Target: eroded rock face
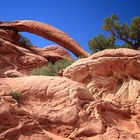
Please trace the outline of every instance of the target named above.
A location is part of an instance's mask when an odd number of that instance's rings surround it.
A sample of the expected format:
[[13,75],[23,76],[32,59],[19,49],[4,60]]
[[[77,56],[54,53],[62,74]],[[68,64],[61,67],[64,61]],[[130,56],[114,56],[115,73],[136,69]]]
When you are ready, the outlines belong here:
[[23,92],[22,101],[20,101],[24,104],[24,108],[27,104],[29,109],[32,105],[32,109],[28,112],[32,111],[32,113],[36,113],[38,117],[38,115],[42,116],[52,122],[59,122],[69,124],[73,124],[78,118],[78,106],[83,103],[83,102],[79,100],[92,100],[92,96],[85,86],[81,84],[70,80],[66,78],[55,77],[37,76],[28,76],[30,77],[13,78],[9,79],[7,78],[3,79],[4,82],[15,91],[17,90],[21,92]]
[[43,57],[36,54],[33,54],[31,51],[24,48],[18,46],[10,42],[6,41],[1,38],[0,39],[0,45],[1,43],[0,50],[0,65],[1,73],[3,73],[8,70],[15,70],[20,71],[24,73],[28,73],[28,71],[30,71],[34,68],[42,66],[48,63],[48,60]]
[[5,78],[8,77],[12,77],[10,78],[15,77],[21,77],[26,76],[24,74],[19,72],[20,71],[13,70],[9,70],[5,72],[3,73],[5,74],[3,74]]
[[[28,76],[13,78],[0,78],[0,139],[15,140],[68,140],[140,140],[140,114],[139,91],[139,60],[140,52],[128,49],[119,49],[117,50],[106,50],[93,55],[88,58],[79,60],[64,70],[62,77],[34,76]],[[17,91],[19,96],[17,99]]]
[[[13,138],[22,140],[27,139],[33,139],[37,138],[43,140],[49,139],[60,140],[66,139],[85,140],[87,139],[92,140],[99,139],[104,140],[112,139],[117,140],[115,139],[125,140],[126,138],[130,138],[135,140],[139,140],[140,126],[140,108],[138,103],[128,104],[123,105],[118,103],[114,103],[106,101],[101,100],[95,101],[92,95],[88,90],[85,85],[71,80],[66,78],[60,77],[34,76],[25,76],[27,77],[11,78],[1,78],[0,86],[2,90],[0,91],[1,99],[0,101],[1,105],[0,118],[1,129],[0,134],[0,138],[7,139],[11,140]],[[11,96],[10,93],[15,91],[20,91],[21,94],[19,99],[16,102],[16,98]]]
[[[27,118],[26,122],[29,118],[32,119],[30,123],[33,123],[33,119],[34,117],[36,122],[40,124],[42,128],[56,132],[56,131],[60,131],[59,134],[63,133],[64,129],[69,129],[69,131],[73,131],[74,127],[72,126],[78,121],[79,117],[79,113],[80,109],[83,104],[87,103],[93,99],[92,96],[85,86],[85,85],[72,81],[66,78],[57,77],[35,76],[25,76],[27,77],[13,78],[5,78],[1,79],[1,86],[5,87],[6,88],[7,86],[7,92],[1,92],[1,96],[4,97],[6,96],[9,100],[8,107],[9,105],[7,112],[4,108],[2,115],[1,113],[0,117],[9,117],[4,121],[4,119],[0,119],[3,121],[2,123],[8,123],[7,125],[8,127],[3,126],[5,131],[5,132],[3,137],[7,137],[7,135],[6,130],[12,128],[13,130],[17,128],[14,127],[20,126],[27,127],[25,126],[24,126],[23,122],[19,122],[16,118],[17,112],[15,113],[15,117],[11,114],[8,113],[13,111],[9,111],[9,109],[14,105],[12,102],[10,94],[12,91],[12,93],[17,91],[21,93],[19,102],[20,106],[19,108],[15,103],[14,111],[17,111],[16,107],[17,108],[22,112],[26,112],[25,117],[28,117]],[[24,132],[21,127],[17,130],[21,129],[22,130],[19,130]],[[33,126],[30,126],[35,129],[33,124]],[[66,135],[66,132],[63,134]],[[8,92],[9,90],[9,94],[8,96]],[[30,118],[29,116],[33,116]]]
[[88,57],[89,55],[89,53],[84,50],[79,44],[64,32],[52,26],[41,22],[30,20],[17,20],[19,21],[7,22],[0,22],[0,28],[3,29],[13,29],[20,32],[28,32],[33,33],[52,41],[55,42],[60,45],[74,53],[77,56],[81,56]]
[[4,29],[6,30],[0,29],[0,38],[1,38],[10,42],[14,42],[19,41],[20,37],[18,33],[16,31],[12,30],[8,30]]
[[[17,43],[16,37],[17,39],[18,33],[12,30],[6,30],[0,30],[1,37],[0,35],[0,75],[9,70],[15,70],[25,74],[30,74],[33,69],[39,67],[41,67],[48,64],[48,62],[50,62],[54,63],[59,60],[67,58],[72,60],[72,58],[67,51],[62,48],[58,46],[51,46],[43,48],[38,48],[34,46],[29,46],[23,47],[25,46],[20,46],[20,43]],[[1,32],[3,31],[4,33],[5,34],[1,34]]]
[[109,50],[101,51],[101,52],[94,54],[88,58],[83,59],[79,60],[64,70],[63,75],[64,76],[76,81],[86,84],[88,89],[91,91],[95,99],[101,99],[110,101],[115,100],[113,101],[118,101],[123,103],[128,101],[133,102],[135,101],[139,103],[140,101],[140,52],[138,51],[133,50],[129,49],[125,49],[121,48],[123,49]]
[[35,47],[32,48],[32,52],[34,52],[39,55],[43,56],[45,58],[49,61],[54,63],[59,60],[64,59],[68,59],[73,60],[73,59],[67,51],[61,47],[60,46],[50,45],[51,46],[47,46],[43,48],[39,48]]

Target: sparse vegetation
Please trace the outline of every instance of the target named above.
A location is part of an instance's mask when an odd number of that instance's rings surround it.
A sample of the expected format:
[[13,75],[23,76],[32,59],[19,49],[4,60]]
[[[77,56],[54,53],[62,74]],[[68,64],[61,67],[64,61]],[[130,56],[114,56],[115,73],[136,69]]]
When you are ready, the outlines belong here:
[[19,100],[21,96],[21,92],[16,90],[15,91],[11,91],[10,95],[14,98],[13,99],[17,100],[15,101],[19,101]]
[[108,38],[101,34],[100,34],[88,42],[89,47],[92,53],[93,53],[109,48],[115,48],[114,42],[115,44],[115,38],[112,36],[108,37]]
[[33,46],[33,45],[29,39],[21,34],[19,34],[20,36],[20,40],[19,41],[22,45],[29,46]]
[[62,70],[72,64],[74,61],[66,59],[62,59],[64,60],[60,60],[56,62],[55,63],[55,64],[50,63],[52,62],[48,63],[48,65],[41,68],[34,69],[32,72],[32,75],[39,75],[52,76],[56,76],[59,71]]

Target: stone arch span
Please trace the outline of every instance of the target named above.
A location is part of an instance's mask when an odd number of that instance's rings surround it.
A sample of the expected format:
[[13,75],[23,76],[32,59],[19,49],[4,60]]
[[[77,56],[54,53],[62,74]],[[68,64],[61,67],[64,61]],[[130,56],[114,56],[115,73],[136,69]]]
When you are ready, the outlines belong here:
[[29,32],[40,36],[46,39],[54,42],[58,44],[67,49],[73,53],[77,56],[79,57],[80,56],[88,57],[89,55],[89,53],[84,50],[77,42],[64,32],[52,26],[51,25],[36,21],[32,20],[16,20],[18,21],[6,22],[0,22],[0,28],[13,29],[19,32]]

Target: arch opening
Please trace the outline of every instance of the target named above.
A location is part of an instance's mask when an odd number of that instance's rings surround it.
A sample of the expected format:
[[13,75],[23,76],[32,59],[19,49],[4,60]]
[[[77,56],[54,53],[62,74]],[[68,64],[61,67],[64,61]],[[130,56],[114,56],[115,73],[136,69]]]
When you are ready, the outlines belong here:
[[51,25],[36,21],[30,20],[17,20],[19,21],[7,22],[0,22],[0,28],[12,28],[12,29],[17,31],[18,32],[29,32],[40,36],[48,40],[50,40],[56,43],[75,54],[78,57],[85,56],[83,57],[88,57],[89,55],[89,53],[82,48],[78,43],[64,32],[52,26]]
[[40,48],[41,48],[51,45],[58,45],[58,44],[54,42],[41,37],[42,36],[39,36],[35,34],[27,32],[19,32],[19,34],[23,35],[23,36],[28,38],[34,46],[36,46]]
[[[56,43],[52,41],[42,38],[42,37],[32,33],[26,32],[19,32],[20,34],[28,38],[34,46],[36,46],[40,48],[44,48],[44,47],[52,45],[59,46],[63,48],[63,47]],[[66,49],[66,50],[72,57],[72,58],[76,59],[76,56],[70,51]]]

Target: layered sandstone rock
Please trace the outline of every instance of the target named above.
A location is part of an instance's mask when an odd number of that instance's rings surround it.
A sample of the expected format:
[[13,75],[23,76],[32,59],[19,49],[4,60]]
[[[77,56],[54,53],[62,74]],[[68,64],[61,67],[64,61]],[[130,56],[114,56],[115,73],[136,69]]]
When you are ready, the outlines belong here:
[[67,52],[67,51],[58,46],[54,46],[46,47],[42,49],[40,49],[34,46],[29,46],[25,44],[20,43],[21,36],[17,33],[20,32],[28,32],[36,34],[47,39],[55,42],[74,53],[77,56],[82,56],[86,57],[90,55],[85,51],[78,43],[65,33],[58,29],[50,25],[36,21],[30,20],[18,20],[20,21],[6,22],[0,22],[0,52],[1,56],[0,57],[0,62],[2,70],[1,69],[0,75],[2,75],[5,71],[14,69],[26,74],[29,74],[31,70],[37,67],[40,67],[44,65],[47,65],[48,61],[54,63],[59,60],[67,58],[68,59],[72,59],[72,58]]
[[4,29],[6,30],[0,29],[0,38],[1,38],[10,42],[15,42],[19,41],[20,37],[20,36],[16,31],[12,30],[8,30]]
[[[27,77],[13,78],[0,78],[1,84],[0,82],[1,89],[3,89],[0,93],[2,100],[1,105],[2,103],[0,117],[0,122],[2,126],[1,128],[0,137],[9,139],[15,135],[24,139],[27,137],[33,139],[34,135],[41,138],[45,140],[45,135],[44,137],[43,128],[47,131],[53,132],[57,134],[61,134],[63,136],[68,136],[75,128],[75,123],[78,122],[80,109],[83,105],[83,104],[87,103],[93,99],[90,93],[84,85],[70,80],[66,78],[57,77],[35,76],[25,76]],[[10,94],[16,92],[17,90],[21,94],[20,98],[17,103],[12,98]],[[27,132],[30,131],[30,133]]]
[[[31,47],[27,46],[23,46],[18,43],[19,37],[17,31],[10,28],[0,30],[0,108],[0,140],[139,140],[140,138],[140,52],[128,49],[107,50],[94,54],[88,58],[80,59],[64,70],[61,77],[35,76],[27,76],[24,74],[29,74],[33,68],[44,66],[50,61],[54,63],[57,60],[66,58],[72,59],[66,51],[58,46],[51,46],[40,49],[34,46]],[[21,21],[13,24],[18,26]]]
[[[135,140],[139,140],[140,136],[140,104],[133,102],[133,104],[123,104],[108,102],[109,101],[94,100],[93,96],[86,87],[86,85],[81,83],[75,82],[67,78],[59,77],[35,76],[24,76],[26,77],[12,78],[1,78],[0,81],[1,108],[0,117],[1,130],[0,131],[0,139],[17,140],[31,139],[48,140],[52,139],[57,140],[72,140],[70,139],[79,140],[106,140],[111,139],[118,140],[124,140],[128,139]],[[20,93],[20,97],[18,100],[10,95],[17,91]]]
[[14,69],[22,72],[25,73],[33,69],[33,68],[42,66],[48,63],[48,60],[43,57],[39,55],[33,54],[31,51],[24,48],[18,46],[10,42],[6,41],[1,38],[0,39],[0,45],[1,43],[0,50],[0,65],[1,73],[3,73],[8,70],[14,70]]
[[10,78],[15,77],[22,77],[27,75],[23,75],[25,74],[18,72],[20,71],[13,70],[9,70],[5,72],[4,71],[3,75],[6,79],[6,77],[12,77]]
[[101,99],[111,101],[118,101],[123,103],[128,101],[129,102],[140,102],[140,52],[138,51],[133,50],[129,49],[125,49],[121,48],[123,49],[109,50],[101,51],[101,52],[94,54],[88,58],[78,60],[70,66],[64,70],[63,75],[64,76],[76,81],[87,84],[86,85],[90,92],[91,91],[95,99]]
[[48,24],[42,23],[37,21],[29,20],[17,20],[19,21],[7,22],[0,22],[0,28],[3,29],[13,29],[19,32],[28,32],[39,35],[39,36],[44,37],[44,38],[52,41],[55,42],[60,45],[74,53],[77,56],[81,56],[88,57],[89,55],[89,53],[84,50],[79,44],[64,32]]
[[[24,46],[19,43],[19,41],[17,44],[18,39],[15,38],[18,38],[18,33],[12,30],[4,30],[0,30],[0,74],[2,74],[8,70],[16,70],[22,73],[26,74],[30,74],[30,73],[34,68],[41,67],[48,64],[48,62],[52,62],[54,63],[59,60],[67,58],[68,59],[72,60],[72,58],[66,50],[59,46],[54,46],[54,45],[42,48],[38,48],[34,46]],[[5,33],[1,34],[2,31]]]
[[51,62],[55,62],[62,59],[68,59],[73,60],[73,59],[67,51],[61,47],[56,45],[49,45],[51,46],[47,46],[43,48],[32,47],[32,52],[42,56],[46,58],[47,60]]

